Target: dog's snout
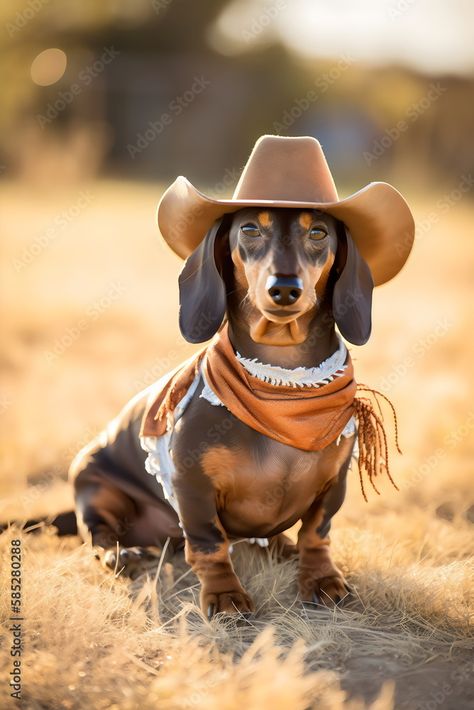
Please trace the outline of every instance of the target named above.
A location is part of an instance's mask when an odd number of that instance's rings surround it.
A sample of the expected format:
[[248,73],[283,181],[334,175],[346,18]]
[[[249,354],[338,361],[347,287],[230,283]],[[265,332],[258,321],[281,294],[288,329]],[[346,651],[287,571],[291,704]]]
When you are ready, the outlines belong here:
[[275,304],[283,306],[292,305],[298,300],[302,293],[303,289],[303,282],[299,277],[293,276],[280,275],[276,274],[268,277],[266,284],[266,288],[268,293]]

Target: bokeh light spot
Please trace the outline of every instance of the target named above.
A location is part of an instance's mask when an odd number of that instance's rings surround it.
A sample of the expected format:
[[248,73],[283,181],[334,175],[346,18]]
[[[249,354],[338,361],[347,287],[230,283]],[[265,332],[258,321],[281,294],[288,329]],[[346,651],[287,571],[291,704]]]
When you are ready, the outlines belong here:
[[56,83],[64,74],[67,64],[67,56],[61,49],[55,48],[49,48],[38,54],[33,61],[31,67],[31,76],[34,83],[40,86],[47,86]]

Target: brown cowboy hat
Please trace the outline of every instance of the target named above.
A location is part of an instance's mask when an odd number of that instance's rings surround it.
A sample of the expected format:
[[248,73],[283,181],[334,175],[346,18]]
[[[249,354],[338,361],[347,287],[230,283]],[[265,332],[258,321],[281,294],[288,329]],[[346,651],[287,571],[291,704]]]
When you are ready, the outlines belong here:
[[264,135],[256,142],[231,199],[213,199],[200,192],[185,177],[179,176],[162,196],[157,212],[158,225],[163,238],[176,254],[185,259],[199,245],[214,222],[225,214],[234,212],[244,207],[255,206],[274,208],[304,208],[320,210],[334,216],[346,225],[361,254],[369,265],[375,286],[392,279],[402,268],[411,250],[414,238],[414,220],[406,201],[395,188],[385,182],[372,182],[347,198],[339,199],[330,170],[319,142],[312,137],[288,137]]

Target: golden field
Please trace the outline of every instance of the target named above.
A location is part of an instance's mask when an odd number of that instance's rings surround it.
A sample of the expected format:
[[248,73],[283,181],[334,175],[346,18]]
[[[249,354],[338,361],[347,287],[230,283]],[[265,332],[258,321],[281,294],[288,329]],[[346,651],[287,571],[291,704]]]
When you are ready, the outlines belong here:
[[[474,705],[472,620],[474,496],[472,490],[474,410],[472,320],[474,257],[471,229],[474,207],[467,191],[442,194],[409,196],[419,229],[415,249],[403,273],[375,293],[373,337],[367,346],[352,349],[357,379],[388,394],[398,410],[402,457],[392,448],[391,469],[401,492],[382,481],[380,496],[369,490],[369,503],[363,501],[356,471],[352,472],[346,503],[333,522],[333,553],[355,590],[355,599],[337,611],[303,609],[295,597],[294,563],[278,564],[264,553],[237,545],[236,564],[258,608],[252,620],[203,619],[196,606],[197,584],[180,558],[133,582],[105,574],[78,538],[57,539],[49,529],[31,536],[15,528],[0,536],[2,555],[1,604],[3,631],[0,688],[1,708],[17,706],[9,696],[10,646],[9,563],[11,539],[21,538],[23,550],[23,708],[49,708],[195,708],[199,710],[341,708],[463,709]],[[5,183],[0,198],[2,331],[1,335],[0,520],[20,520],[71,508],[72,497],[64,478],[70,458],[133,395],[194,351],[180,338],[177,323],[177,276],[181,263],[158,241],[154,215],[160,186],[101,181],[78,187],[33,190],[25,184]]]

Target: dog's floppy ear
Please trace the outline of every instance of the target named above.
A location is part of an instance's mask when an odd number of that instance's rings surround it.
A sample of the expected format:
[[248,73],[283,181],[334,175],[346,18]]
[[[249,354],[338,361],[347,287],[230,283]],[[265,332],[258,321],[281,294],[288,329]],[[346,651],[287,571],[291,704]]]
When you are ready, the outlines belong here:
[[179,297],[180,302],[179,319],[180,332],[189,343],[201,343],[211,338],[218,330],[223,320],[226,310],[226,287],[221,274],[227,246],[227,240],[220,238],[227,229],[228,221],[224,218],[220,218],[213,226],[200,244],[186,260],[179,277]]
[[364,345],[368,340],[371,333],[371,313],[373,281],[369,267],[360,254],[347,228],[341,222],[338,239],[338,252],[336,256],[336,266],[338,274],[334,287],[332,305],[334,319],[343,337],[354,345]]

